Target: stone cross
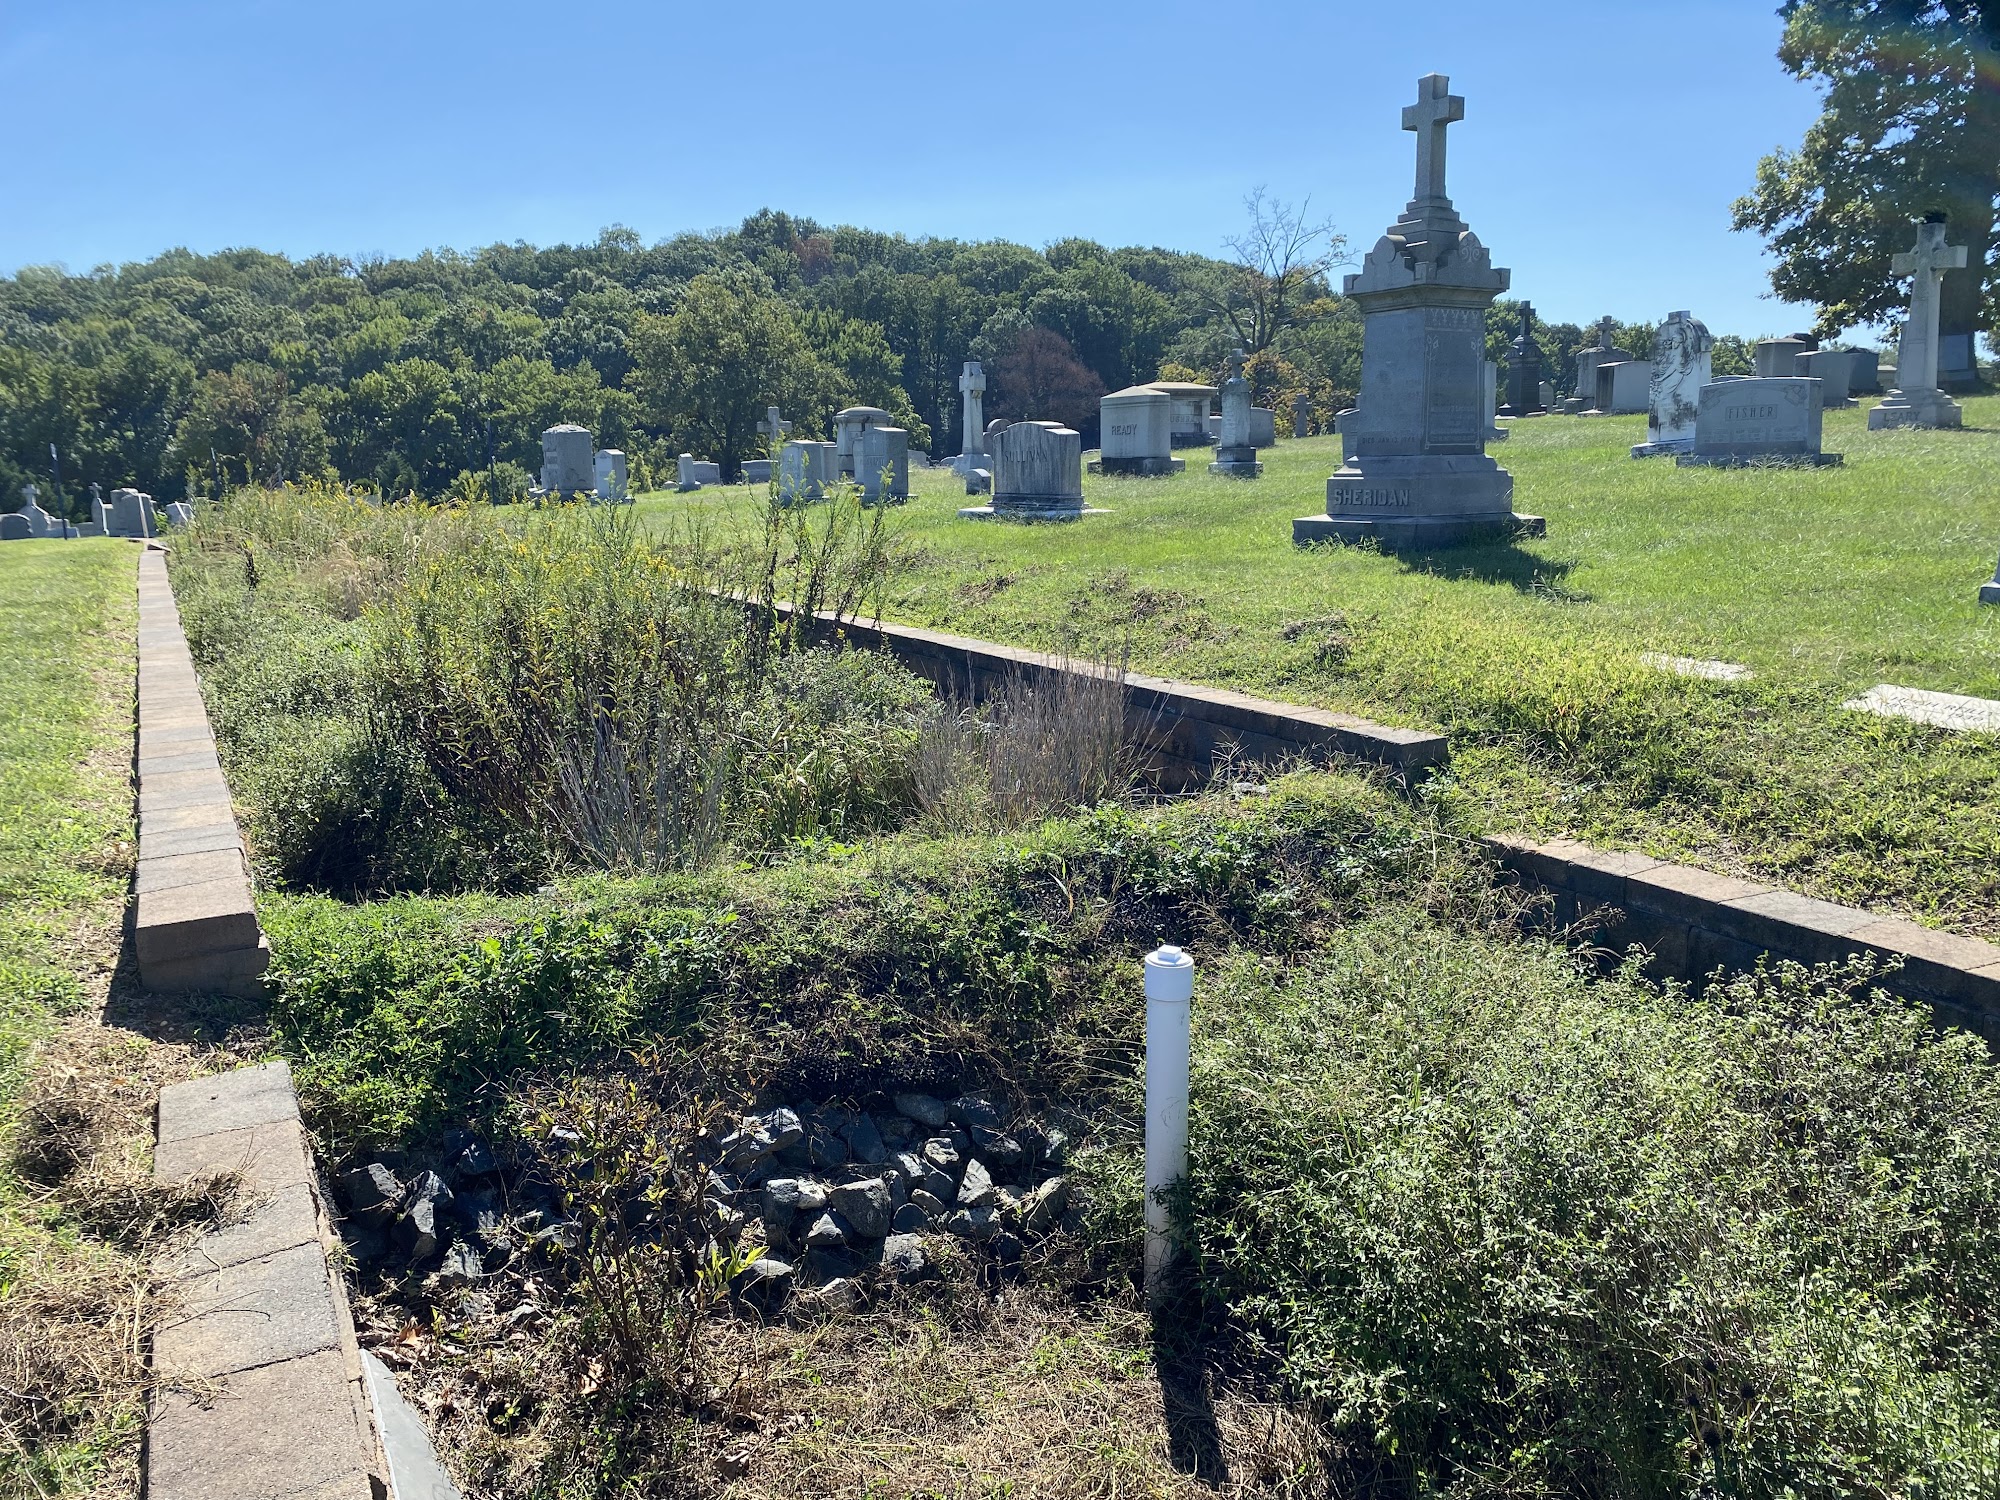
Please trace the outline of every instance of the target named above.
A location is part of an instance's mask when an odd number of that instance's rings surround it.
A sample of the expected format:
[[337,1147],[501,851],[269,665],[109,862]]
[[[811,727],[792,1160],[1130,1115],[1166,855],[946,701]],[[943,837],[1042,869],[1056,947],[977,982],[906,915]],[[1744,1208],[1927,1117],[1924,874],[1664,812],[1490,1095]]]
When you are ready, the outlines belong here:
[[1446,132],[1449,124],[1464,120],[1464,98],[1449,94],[1449,79],[1446,75],[1432,74],[1419,80],[1417,104],[1403,108],[1402,129],[1418,134],[1416,201],[1449,202],[1446,192]]
[[780,441],[794,424],[781,418],[779,406],[772,405],[767,407],[766,418],[757,424],[758,431],[768,437],[774,442]]
[[1233,380],[1242,378],[1243,369],[1248,357],[1244,349],[1238,348],[1228,356],[1227,364],[1229,373],[1228,378]]
[[21,492],[24,500],[24,509],[38,509],[39,493],[38,487],[31,482],[23,485]]
[[1531,304],[1524,302],[1522,309],[1521,338],[1532,339],[1532,326],[1534,314]]
[[1914,250],[1892,257],[1893,274],[1912,276],[1910,310],[1902,332],[1898,368],[1898,387],[1904,391],[1936,389],[1939,358],[1940,285],[1945,271],[1967,266],[1967,248],[1944,244],[1945,223],[1928,220],[1917,225],[1918,238]]
[[976,453],[983,451],[984,435],[983,396],[987,387],[982,365],[977,361],[966,361],[958,385],[963,398],[963,452]]
[[1600,349],[1608,350],[1613,347],[1613,341],[1616,325],[1614,320],[1607,315],[1600,322],[1597,328],[1597,342]]

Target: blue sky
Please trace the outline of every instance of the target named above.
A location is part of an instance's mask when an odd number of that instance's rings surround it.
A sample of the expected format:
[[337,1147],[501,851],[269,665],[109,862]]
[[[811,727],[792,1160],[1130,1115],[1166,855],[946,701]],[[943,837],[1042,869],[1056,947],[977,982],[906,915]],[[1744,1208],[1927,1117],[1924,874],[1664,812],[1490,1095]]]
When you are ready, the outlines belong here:
[[616,221],[648,238],[731,224],[762,206],[885,230],[1043,243],[1071,235],[1217,254],[1256,184],[1330,214],[1363,253],[1411,195],[1415,140],[1398,126],[1421,73],[1447,72],[1468,110],[1450,137],[1450,189],[1460,211],[1546,317],[1652,319],[1688,307],[1717,331],[1757,335],[1805,326],[1804,312],[1770,301],[1761,244],[1727,229],[1729,203],[1750,186],[1761,154],[1797,142],[1817,111],[1816,94],[1778,69],[1776,0],[1568,0],[1510,5],[1453,0],[1101,4],[1017,0],[1004,6],[737,4],[298,3],[294,0],[0,0],[0,270],[56,261],[77,270],[177,246],[347,253],[589,239]]

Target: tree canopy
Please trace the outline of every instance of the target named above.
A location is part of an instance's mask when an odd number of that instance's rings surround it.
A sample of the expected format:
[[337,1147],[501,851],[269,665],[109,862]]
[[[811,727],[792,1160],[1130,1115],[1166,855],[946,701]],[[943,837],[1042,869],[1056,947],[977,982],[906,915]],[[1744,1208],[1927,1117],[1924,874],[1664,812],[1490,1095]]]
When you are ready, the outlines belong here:
[[1821,88],[1824,108],[1797,150],[1781,150],[1761,161],[1754,191],[1734,205],[1735,227],[1762,231],[1778,260],[1771,281],[1777,295],[1818,307],[1817,331],[1823,336],[1892,318],[1905,306],[1906,286],[1891,271],[1890,258],[1913,244],[1912,222],[1936,211],[1948,215],[1950,240],[1968,247],[1968,270],[1945,276],[1942,331],[1960,335],[2000,328],[2000,268],[1994,244],[1995,205],[2000,203],[2000,0],[1791,0],[1779,10],[1787,22],[1778,57],[1788,72]]

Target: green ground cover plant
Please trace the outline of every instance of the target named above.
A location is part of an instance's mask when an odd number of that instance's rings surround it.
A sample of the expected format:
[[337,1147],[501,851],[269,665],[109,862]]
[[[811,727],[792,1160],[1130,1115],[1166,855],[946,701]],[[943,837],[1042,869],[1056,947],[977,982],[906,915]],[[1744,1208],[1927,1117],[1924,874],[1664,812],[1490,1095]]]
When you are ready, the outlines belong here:
[[[1581,964],[1561,944],[1519,936],[1516,900],[1427,812],[1354,778],[1300,773],[1257,795],[1071,817],[1010,837],[878,839],[844,853],[644,882],[597,878],[517,901],[416,897],[355,907],[313,896],[265,899],[283,997],[274,1018],[334,1149],[417,1139],[447,1121],[481,1117],[503,1133],[522,1080],[620,1070],[629,1049],[677,1100],[862,1099],[891,1088],[984,1086],[1058,1110],[1076,1128],[1086,1216],[1029,1276],[1047,1294],[1115,1309],[1135,1297],[1143,1012],[1134,994],[1138,955],[1164,937],[1200,955],[1192,1190],[1183,1202],[1189,1300],[1154,1328],[1155,1359],[1206,1362],[1218,1390],[1253,1390],[1308,1416],[1319,1432],[1294,1491],[1429,1495],[1982,1493],[2000,1478],[2000,1392],[1992,1379],[2000,1198],[1987,1167],[2000,1136],[2000,1072],[1976,1038],[1929,1032],[1923,1012],[1869,989],[1867,971],[1777,971],[1694,996]],[[545,1431],[535,1453],[677,1455],[651,1482],[711,1461],[729,1426],[627,1390],[599,1443]],[[759,1362],[718,1329],[708,1363]],[[786,1493],[783,1444],[753,1493]],[[837,1358],[830,1330],[794,1349],[785,1358]]]
[[[1841,702],[1879,682],[2000,697],[2000,613],[1974,602],[2000,543],[1990,481],[2000,470],[2000,397],[1969,399],[1966,432],[1867,433],[1862,409],[1827,413],[1825,445],[1848,459],[1832,470],[1687,470],[1627,457],[1642,419],[1549,417],[1516,422],[1497,455],[1516,477],[1516,509],[1548,516],[1548,538],[1398,558],[1366,549],[1294,549],[1291,518],[1324,510],[1324,479],[1338,463],[1334,438],[1280,442],[1255,484],[1209,477],[1195,448],[1186,475],[1170,479],[1086,478],[1087,498],[1113,513],[1056,529],[959,522],[962,488],[945,470],[917,469],[904,523],[915,558],[889,599],[887,618],[1015,644],[1129,654],[1131,667],[1448,732],[1455,762],[1447,786],[1476,826],[1548,837],[1563,835],[1776,881],[1827,899],[1891,910],[1978,935],[2000,935],[2000,761],[1993,740],[1842,711]],[[1740,662],[1758,674],[1747,684],[1678,679],[1641,663],[1646,651]],[[641,501],[659,519],[743,504],[740,490]]]

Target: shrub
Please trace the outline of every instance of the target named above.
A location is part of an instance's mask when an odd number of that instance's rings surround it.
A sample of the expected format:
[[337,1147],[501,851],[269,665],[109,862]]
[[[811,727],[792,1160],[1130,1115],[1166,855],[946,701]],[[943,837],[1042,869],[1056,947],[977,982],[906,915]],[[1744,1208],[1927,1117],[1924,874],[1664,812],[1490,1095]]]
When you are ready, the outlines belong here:
[[1977,1038],[1932,1033],[1922,1012],[1866,988],[1867,971],[1767,971],[1696,997],[1627,980],[1591,983],[1560,952],[1473,938],[1407,920],[1346,931],[1322,958],[1283,978],[1243,963],[1203,989],[1188,1227],[1200,1253],[1199,1288],[1357,1452],[1374,1481],[1400,1494],[1705,1493],[1791,1495],[1990,1493],[1999,1479],[2000,1191],[1990,1167],[2000,1143],[2000,1076]]

